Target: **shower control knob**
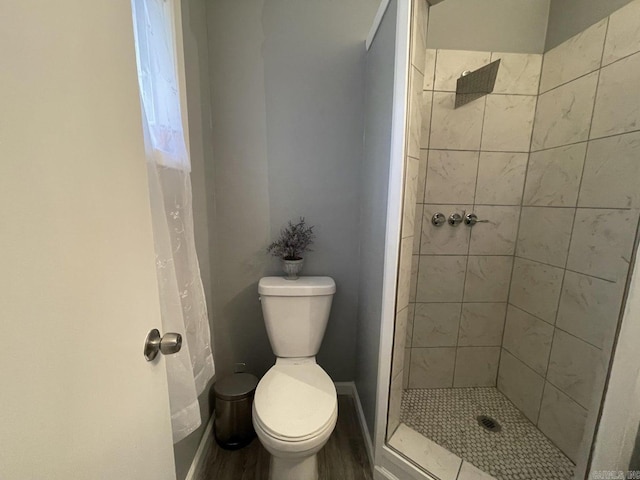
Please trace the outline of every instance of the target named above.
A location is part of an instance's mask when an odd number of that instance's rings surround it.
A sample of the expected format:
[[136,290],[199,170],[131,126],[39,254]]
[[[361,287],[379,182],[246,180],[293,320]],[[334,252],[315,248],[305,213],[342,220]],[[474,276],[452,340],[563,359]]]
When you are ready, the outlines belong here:
[[154,329],[149,332],[145,341],[144,352],[144,356],[147,361],[151,361],[155,359],[159,352],[165,355],[173,354],[178,352],[181,350],[182,342],[182,336],[177,333],[167,333],[161,337],[160,332],[156,329]]
[[452,226],[456,226],[460,224],[463,220],[462,216],[458,213],[454,213],[450,215],[448,219],[448,223]]
[[445,224],[446,222],[446,218],[444,214],[440,213],[435,213],[432,217],[431,221],[434,226],[439,227]]
[[465,225],[472,227],[473,226],[477,223],[487,223],[490,221],[486,220],[479,220],[476,214],[472,213],[470,213],[465,215],[464,220]]

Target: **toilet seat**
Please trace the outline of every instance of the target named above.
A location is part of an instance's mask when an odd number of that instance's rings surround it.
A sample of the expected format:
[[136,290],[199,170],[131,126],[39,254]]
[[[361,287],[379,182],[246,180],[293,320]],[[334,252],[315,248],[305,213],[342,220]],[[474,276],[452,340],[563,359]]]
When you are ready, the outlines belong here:
[[323,369],[313,361],[277,363],[266,373],[257,386],[253,405],[255,422],[266,435],[283,442],[303,442],[325,434],[328,429],[333,430],[337,417],[337,397],[335,387],[331,379]]

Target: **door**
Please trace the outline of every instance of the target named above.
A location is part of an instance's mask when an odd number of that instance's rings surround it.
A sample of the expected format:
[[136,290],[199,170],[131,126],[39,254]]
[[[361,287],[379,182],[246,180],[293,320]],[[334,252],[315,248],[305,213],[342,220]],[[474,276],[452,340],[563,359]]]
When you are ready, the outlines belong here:
[[160,320],[130,5],[129,1],[44,0],[3,0],[0,4],[0,476],[1,480],[96,479],[114,480],[175,479],[165,366],[162,356],[149,363],[143,357],[144,339],[151,328],[160,328]]

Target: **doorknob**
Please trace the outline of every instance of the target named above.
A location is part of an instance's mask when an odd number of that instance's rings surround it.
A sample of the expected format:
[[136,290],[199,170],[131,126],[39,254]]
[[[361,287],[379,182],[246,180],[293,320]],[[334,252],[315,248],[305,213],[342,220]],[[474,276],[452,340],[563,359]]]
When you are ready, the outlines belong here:
[[150,361],[154,360],[159,352],[165,355],[173,354],[180,351],[182,343],[182,336],[177,333],[167,333],[161,337],[160,332],[156,329],[154,329],[149,332],[145,341],[144,354],[146,360]]

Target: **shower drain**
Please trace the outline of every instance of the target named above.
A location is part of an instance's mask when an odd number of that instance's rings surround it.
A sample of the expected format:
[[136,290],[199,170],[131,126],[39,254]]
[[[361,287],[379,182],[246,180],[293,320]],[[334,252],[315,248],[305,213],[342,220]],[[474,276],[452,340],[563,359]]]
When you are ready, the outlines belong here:
[[492,432],[497,432],[501,431],[501,426],[498,421],[489,416],[483,415],[479,415],[481,416],[476,417],[479,425],[485,429]]

